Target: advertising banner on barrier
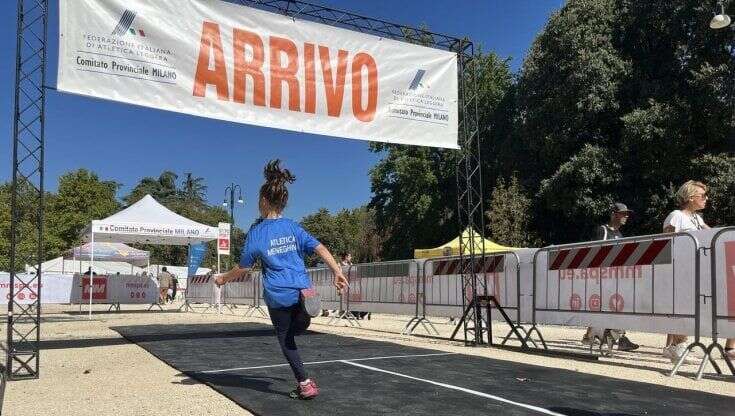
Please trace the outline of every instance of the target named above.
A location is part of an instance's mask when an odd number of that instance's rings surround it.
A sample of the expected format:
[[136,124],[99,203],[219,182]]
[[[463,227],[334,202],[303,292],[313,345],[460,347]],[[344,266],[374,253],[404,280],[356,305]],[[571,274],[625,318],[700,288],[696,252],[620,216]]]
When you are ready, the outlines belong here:
[[[41,293],[41,303],[46,304],[54,304],[69,303],[71,298],[72,280],[71,276],[57,275],[44,273],[42,276]],[[15,281],[15,301],[21,304],[29,304],[35,302],[38,294],[38,280],[32,283],[30,288],[26,287],[21,289],[21,284]],[[0,273],[0,298],[7,300],[10,296],[10,275],[6,273]],[[29,276],[24,276],[24,280],[28,282]]]
[[735,317],[735,241],[729,241],[724,243],[725,251],[725,276],[726,280],[725,289],[727,306],[725,310],[726,312],[726,316]]
[[455,53],[392,40],[221,1],[188,0],[60,0],[60,43],[57,89],[61,91],[222,120],[353,139],[458,149],[458,67]]
[[536,292],[537,320],[541,323],[569,325],[588,325],[663,332],[676,329],[683,334],[691,334],[694,328],[696,264],[697,248],[693,238],[686,236],[638,241],[622,240],[609,243],[553,249],[540,253],[536,263]]
[[[158,284],[150,277],[144,277],[128,275],[119,275],[111,276],[95,275],[93,280],[92,291],[92,303],[113,304],[113,303],[130,304],[147,304],[156,303],[158,296]],[[82,276],[78,275],[74,275],[71,291],[71,302],[76,303],[85,303],[89,302],[90,290],[90,276],[86,275]]]

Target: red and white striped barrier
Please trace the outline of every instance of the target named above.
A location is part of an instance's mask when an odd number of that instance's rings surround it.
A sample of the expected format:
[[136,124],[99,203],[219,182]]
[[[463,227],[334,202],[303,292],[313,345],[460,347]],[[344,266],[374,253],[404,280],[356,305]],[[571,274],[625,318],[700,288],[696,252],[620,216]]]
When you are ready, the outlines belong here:
[[[461,273],[461,266],[459,258],[455,258],[451,259],[432,259],[433,276],[448,275],[456,275]],[[500,273],[504,271],[505,261],[505,255],[495,255],[493,256],[486,256],[483,263],[479,261],[474,265],[475,273]]]
[[[426,315],[435,316],[460,317],[463,312],[463,284],[461,275],[463,267],[459,257],[429,259],[424,262],[423,271],[425,304],[424,308]],[[504,308],[517,310],[519,302],[519,287],[520,279],[519,272],[520,262],[518,253],[526,257],[531,257],[534,251],[520,250],[515,253],[507,253],[485,256],[484,261],[476,261],[474,268],[475,273],[484,282],[487,289],[487,293],[482,292],[480,284],[478,295],[492,295],[496,297]],[[493,319],[501,317],[493,315]],[[472,297],[467,293],[467,299]]]
[[239,277],[229,282],[223,286],[222,301],[224,304],[231,305],[239,305],[258,306],[260,297],[260,273],[252,273],[248,275]]
[[658,264],[671,264],[671,253],[672,239],[657,240],[604,245],[589,247],[582,247],[571,249],[564,249],[550,252],[549,270],[584,269],[606,267],[639,266]]
[[219,291],[214,282],[214,276],[208,275],[197,275],[188,277],[187,282],[187,286],[185,294],[186,305],[195,304],[205,304],[214,306],[219,304]]
[[568,325],[584,325],[667,333],[693,334],[695,330],[696,300],[695,283],[700,271],[696,269],[699,244],[696,238],[689,234],[678,234],[666,236],[648,236],[544,248],[539,251],[534,259],[535,293],[535,319],[538,323]]

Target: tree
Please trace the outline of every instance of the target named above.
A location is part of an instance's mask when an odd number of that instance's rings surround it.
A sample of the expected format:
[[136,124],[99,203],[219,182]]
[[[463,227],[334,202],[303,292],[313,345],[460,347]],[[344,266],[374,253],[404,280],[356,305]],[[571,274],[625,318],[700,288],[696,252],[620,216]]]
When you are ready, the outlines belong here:
[[103,219],[117,212],[120,207],[115,195],[120,185],[113,181],[102,181],[96,174],[85,169],[79,169],[60,176],[57,195],[48,202],[47,209],[50,226],[47,234],[58,236],[66,248],[72,248],[80,242],[80,232],[94,220]]
[[182,181],[181,188],[179,192],[182,199],[190,203],[198,205],[205,205],[207,187],[204,183],[204,178],[198,177],[194,177],[192,173],[186,173],[185,179]]
[[590,240],[595,225],[606,218],[610,205],[615,202],[620,180],[620,166],[611,155],[610,151],[602,147],[586,144],[580,152],[561,165],[555,174],[542,182],[538,194],[541,214],[537,216],[539,228],[546,234],[549,241],[553,243],[565,243]]
[[[316,213],[305,216],[300,224],[331,251],[336,257],[349,251],[353,256],[353,262],[368,262],[380,260],[379,254],[381,243],[376,227],[374,213],[366,207],[361,207],[350,210],[344,209],[333,216],[326,208],[319,209]],[[316,256],[312,256],[307,259],[307,264],[313,266],[320,261]]]
[[131,205],[149,194],[158,201],[162,203],[175,199],[179,193],[176,186],[176,182],[178,175],[171,171],[164,171],[157,179],[152,177],[144,177],[132,190],[128,195],[122,198],[126,205]]
[[531,229],[532,211],[531,213],[532,203],[531,198],[525,194],[525,190],[520,185],[516,176],[512,176],[507,183],[502,178],[498,180],[496,185],[491,194],[490,207],[486,214],[489,235],[497,242],[504,245],[519,247],[532,247],[540,244]]
[[[18,180],[18,205],[16,231],[17,239],[15,271],[23,271],[26,263],[32,266],[46,259],[39,259],[37,250],[39,233],[37,217],[38,201],[38,194],[31,184],[22,180]],[[0,271],[10,271],[11,217],[11,196],[12,192],[11,183],[0,184]],[[45,215],[43,225],[43,249],[47,256],[56,256],[65,248],[63,243],[53,232],[49,232],[49,215]],[[54,196],[47,192],[44,198],[47,203],[52,202]]]

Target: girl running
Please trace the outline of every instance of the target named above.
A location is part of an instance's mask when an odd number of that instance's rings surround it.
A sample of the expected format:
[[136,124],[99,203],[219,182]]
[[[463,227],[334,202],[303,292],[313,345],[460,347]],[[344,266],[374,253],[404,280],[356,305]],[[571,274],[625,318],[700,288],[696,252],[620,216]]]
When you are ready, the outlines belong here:
[[264,170],[265,182],[260,189],[259,198],[259,208],[261,216],[249,230],[242,251],[240,264],[229,271],[218,276],[215,281],[219,286],[237,278],[246,276],[257,259],[261,259],[263,273],[263,294],[281,349],[291,368],[297,381],[297,390],[293,393],[302,399],[311,399],[320,394],[315,380],[307,376],[296,346],[294,337],[307,329],[311,318],[305,311],[300,300],[301,290],[312,287],[303,259],[304,254],[317,253],[334,273],[334,284],[340,291],[348,286],[347,280],[328,249],[307,232],[296,222],[281,216],[288,200],[288,191],[285,183],[292,183],[296,179],[288,170],[279,168],[280,160],[273,160],[267,164]]

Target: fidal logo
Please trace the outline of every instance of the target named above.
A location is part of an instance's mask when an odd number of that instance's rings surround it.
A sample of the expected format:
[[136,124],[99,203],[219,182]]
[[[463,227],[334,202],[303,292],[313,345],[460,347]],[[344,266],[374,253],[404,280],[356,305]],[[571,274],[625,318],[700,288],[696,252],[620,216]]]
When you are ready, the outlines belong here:
[[113,31],[111,35],[121,36],[125,36],[128,32],[134,35],[138,35],[142,37],[146,36],[143,30],[139,28],[136,32],[136,29],[132,27],[133,22],[137,14],[135,11],[125,10],[120,19],[117,25]]

